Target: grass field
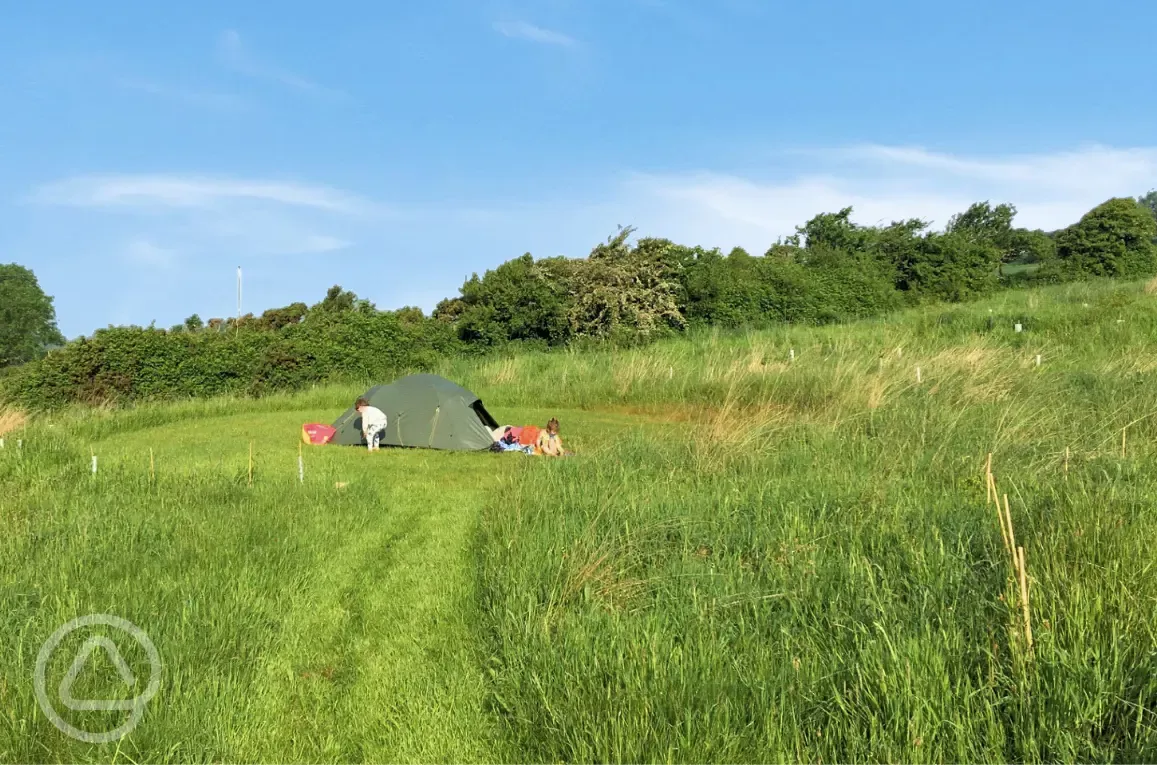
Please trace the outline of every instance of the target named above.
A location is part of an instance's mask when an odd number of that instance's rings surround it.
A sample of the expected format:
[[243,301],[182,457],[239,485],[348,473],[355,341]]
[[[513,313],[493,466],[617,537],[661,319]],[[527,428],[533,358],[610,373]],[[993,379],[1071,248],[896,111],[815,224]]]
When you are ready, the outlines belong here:
[[[297,426],[334,418],[360,386],[330,387],[260,401],[226,400],[66,414],[34,423],[0,453],[0,625],[8,645],[0,660],[0,759],[7,761],[773,761],[1151,761],[1157,754],[1157,577],[1154,564],[1157,434],[1157,303],[1138,285],[1078,286],[1010,293],[976,305],[929,308],[850,326],[694,336],[633,351],[537,354],[449,364],[443,373],[477,391],[502,422],[560,420],[574,459],[323,448],[305,450],[305,482],[297,482]],[[164,661],[161,689],[137,729],[118,743],[89,745],[64,737],[39,711],[30,680],[41,643],[62,623],[90,612],[116,613],[145,629]],[[1033,645],[1028,645],[1023,599],[984,480],[987,454],[1025,552]],[[60,681],[77,646],[65,641],[49,669],[52,688]],[[68,719],[108,729],[124,712],[78,712]],[[92,697],[116,686],[111,666],[89,678]],[[150,673],[142,655],[128,657],[138,677]],[[252,487],[247,473],[250,441],[257,455]]]

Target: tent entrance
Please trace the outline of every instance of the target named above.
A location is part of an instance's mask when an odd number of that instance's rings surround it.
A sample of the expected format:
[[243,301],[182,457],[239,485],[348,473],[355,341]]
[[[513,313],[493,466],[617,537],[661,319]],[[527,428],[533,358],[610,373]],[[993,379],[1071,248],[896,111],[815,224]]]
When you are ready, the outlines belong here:
[[471,407],[477,414],[483,423],[491,430],[496,428],[500,425],[496,420],[485,408],[480,400],[475,400]]

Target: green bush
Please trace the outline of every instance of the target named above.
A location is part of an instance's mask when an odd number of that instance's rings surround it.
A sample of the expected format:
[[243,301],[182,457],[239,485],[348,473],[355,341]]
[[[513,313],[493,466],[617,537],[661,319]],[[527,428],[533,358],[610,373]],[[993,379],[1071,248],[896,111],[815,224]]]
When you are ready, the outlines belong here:
[[1153,243],[1157,234],[1157,222],[1147,209],[1131,198],[1116,198],[1107,201],[1090,211],[1077,223],[1057,235],[1057,257],[1061,269],[1068,278],[1083,278],[1089,276],[1109,276],[1125,278],[1135,278],[1150,275],[1157,271],[1157,246]]
[[396,313],[367,310],[314,311],[299,323],[290,323],[272,331],[246,322],[225,331],[168,331],[154,328],[122,327],[104,329],[52,352],[42,360],[19,368],[3,380],[4,399],[31,409],[57,408],[72,403],[112,403],[232,394],[262,394],[330,380],[376,380],[405,370],[427,370],[462,349],[451,326],[427,318],[419,322],[403,321]]

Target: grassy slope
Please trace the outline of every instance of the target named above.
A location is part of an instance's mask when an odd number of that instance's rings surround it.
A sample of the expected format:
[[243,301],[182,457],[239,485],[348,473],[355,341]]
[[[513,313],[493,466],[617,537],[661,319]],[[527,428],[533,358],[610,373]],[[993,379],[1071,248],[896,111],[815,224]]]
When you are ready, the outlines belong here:
[[[1155,529],[1153,459],[1157,312],[1137,287],[1078,287],[1010,294],[977,306],[926,310],[856,326],[693,338],[626,353],[538,355],[448,365],[445,373],[476,389],[501,419],[538,422],[555,406],[582,458],[552,463],[515,457],[307,450],[307,484],[296,485],[296,428],[305,420],[326,420],[357,391],[328,388],[260,402],[218,401],[61,417],[30,437],[28,454],[1,453],[0,629],[12,642],[0,663],[0,760],[109,760],[117,749],[69,742],[38,713],[28,681],[39,644],[60,622],[94,610],[121,614],[146,628],[166,660],[165,684],[141,727],[119,747],[132,760],[829,759],[1152,759],[1155,750],[1157,585],[1146,546]],[[985,506],[980,466],[990,451],[1032,573],[1037,647],[1030,662],[1022,644],[993,509]],[[249,440],[259,453],[255,487],[244,487]],[[90,440],[102,458],[96,480],[86,473]],[[148,447],[157,452],[158,484],[147,483]],[[1120,427],[1130,423],[1127,456],[1120,457]]]
[[[1157,423],[1157,304],[1137,287],[1076,286],[1042,293],[1013,293],[974,307],[934,308],[849,327],[699,338],[620,355],[576,356],[558,365],[570,397],[593,406],[607,403],[697,424],[692,438],[664,439],[642,430],[592,461],[542,465],[534,497],[490,510],[484,518],[481,592],[497,659],[494,688],[527,759],[731,761],[822,760],[944,761],[1153,759],[1157,752],[1157,572],[1152,563]],[[1030,571],[1035,647],[1029,652],[993,506],[986,505],[982,466],[990,451],[1000,488],[1007,493]],[[476,372],[479,387],[504,378],[527,400],[558,402],[560,395],[526,374],[534,358],[492,363]]]

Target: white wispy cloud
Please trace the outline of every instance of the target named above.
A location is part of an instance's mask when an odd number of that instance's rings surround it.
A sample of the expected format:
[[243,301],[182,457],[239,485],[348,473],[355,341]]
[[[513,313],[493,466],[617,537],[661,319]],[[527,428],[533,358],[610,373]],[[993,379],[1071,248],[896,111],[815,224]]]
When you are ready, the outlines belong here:
[[226,29],[218,36],[217,51],[219,59],[224,65],[237,72],[252,78],[266,80],[310,95],[344,99],[347,95],[341,91],[325,86],[303,76],[260,59],[253,54],[243,43],[240,35],[236,30]]
[[230,111],[239,111],[247,109],[249,105],[243,98],[233,94],[185,87],[141,79],[123,79],[118,83],[122,88],[147,94],[164,100],[197,108]]
[[619,218],[638,223],[641,234],[661,235],[688,242],[721,247],[742,246],[757,253],[816,214],[853,206],[853,219],[867,225],[918,217],[939,228],[975,201],[1008,202],[1016,205],[1018,225],[1051,231],[1074,223],[1089,209],[1113,196],[1135,196],[1157,184],[1157,147],[1119,148],[1092,146],[1058,152],[1001,156],[977,156],[931,151],[920,147],[870,145],[797,153],[792,167],[776,168],[775,177],[705,171],[674,173],[633,173],[624,179],[613,203]]
[[252,200],[352,214],[369,212],[376,205],[358,196],[325,186],[280,181],[241,179],[223,177],[155,174],[107,175],[79,176],[45,184],[32,193],[33,201],[50,204],[86,207],[210,207],[240,200]]
[[1013,155],[1002,157],[970,157],[932,151],[919,147],[902,147],[871,145],[850,148],[843,152],[844,156],[885,166],[914,168],[943,177],[952,177],[1005,185],[1011,189],[1021,187],[1029,191],[1049,188],[1055,192],[1084,193],[1095,190],[1099,193],[1112,195],[1122,188],[1153,181],[1157,171],[1157,148],[1133,148],[1121,149],[1093,144],[1081,148],[1051,153]]
[[528,22],[516,20],[512,21],[497,21],[493,23],[493,29],[507,38],[520,39],[537,43],[562,47],[574,47],[578,44],[576,39],[563,33],[537,26]]
[[182,260],[207,255],[291,255],[329,253],[353,246],[359,234],[397,216],[397,211],[356,194],[328,186],[275,180],[172,174],[115,174],[71,177],[48,183],[33,190],[26,200],[42,207],[59,209],[62,224],[71,228],[90,227],[94,243],[102,237],[131,241],[127,248],[106,242],[105,251],[119,251],[130,262],[157,267],[170,267]]

